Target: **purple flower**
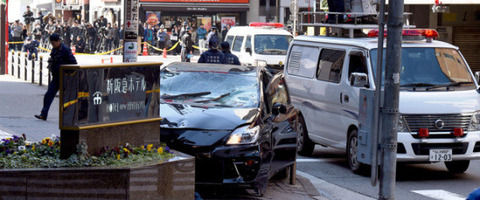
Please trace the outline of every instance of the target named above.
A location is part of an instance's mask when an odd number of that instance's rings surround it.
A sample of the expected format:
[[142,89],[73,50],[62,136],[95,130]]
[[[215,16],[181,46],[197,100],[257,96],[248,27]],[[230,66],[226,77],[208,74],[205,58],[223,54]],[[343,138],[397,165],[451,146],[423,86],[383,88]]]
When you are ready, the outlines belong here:
[[170,149],[167,145],[165,148],[165,151],[170,153]]

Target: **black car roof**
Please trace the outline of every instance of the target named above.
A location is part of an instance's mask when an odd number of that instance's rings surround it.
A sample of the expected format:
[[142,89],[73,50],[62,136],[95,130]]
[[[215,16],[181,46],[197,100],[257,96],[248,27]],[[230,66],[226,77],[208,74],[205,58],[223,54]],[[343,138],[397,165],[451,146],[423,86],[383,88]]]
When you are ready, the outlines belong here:
[[256,67],[248,66],[236,65],[222,64],[200,63],[177,62],[176,62],[173,62],[165,67],[167,70],[175,72],[176,71],[188,71],[209,72],[213,72],[226,73],[235,71],[236,72],[251,72],[256,70]]

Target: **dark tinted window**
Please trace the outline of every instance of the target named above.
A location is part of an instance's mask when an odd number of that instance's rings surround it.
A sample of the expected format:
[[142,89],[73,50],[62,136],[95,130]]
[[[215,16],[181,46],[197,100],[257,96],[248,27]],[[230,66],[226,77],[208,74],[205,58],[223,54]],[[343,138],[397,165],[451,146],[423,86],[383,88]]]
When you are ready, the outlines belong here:
[[336,83],[339,83],[341,79],[342,70],[345,57],[345,51],[339,50],[326,49],[322,49],[320,56],[320,59],[318,64],[317,73],[317,79]]
[[247,36],[245,45],[245,49],[250,48],[250,50],[252,46],[251,43],[251,36]]
[[226,40],[225,41],[229,43],[230,47],[232,47],[233,42],[233,38],[235,37],[231,36],[227,36]]
[[237,36],[235,39],[234,46],[233,44],[233,49],[231,50],[236,51],[240,51],[241,49],[242,44],[244,39],[244,36]]

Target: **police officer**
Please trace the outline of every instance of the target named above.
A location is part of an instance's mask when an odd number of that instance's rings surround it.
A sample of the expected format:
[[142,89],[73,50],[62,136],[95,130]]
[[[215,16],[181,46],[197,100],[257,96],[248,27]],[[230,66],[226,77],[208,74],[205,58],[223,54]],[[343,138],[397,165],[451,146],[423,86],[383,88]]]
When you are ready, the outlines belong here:
[[228,42],[222,42],[220,46],[221,46],[222,52],[224,55],[224,60],[225,60],[224,64],[227,64],[240,65],[240,63],[238,57],[230,52],[230,46]]
[[48,61],[49,65],[48,66],[52,75],[52,79],[48,86],[47,92],[44,97],[43,106],[42,110],[40,115],[35,115],[36,118],[43,120],[47,119],[49,109],[52,102],[55,96],[59,89],[60,70],[60,66],[64,64],[77,64],[77,62],[71,51],[71,49],[67,47],[62,43],[59,35],[54,33],[49,38],[52,45],[52,50],[50,54],[50,57]]
[[225,63],[225,58],[222,52],[221,52],[217,50],[218,42],[216,39],[211,39],[209,42],[209,50],[201,54],[200,59],[199,57],[198,63],[215,63],[220,64]]

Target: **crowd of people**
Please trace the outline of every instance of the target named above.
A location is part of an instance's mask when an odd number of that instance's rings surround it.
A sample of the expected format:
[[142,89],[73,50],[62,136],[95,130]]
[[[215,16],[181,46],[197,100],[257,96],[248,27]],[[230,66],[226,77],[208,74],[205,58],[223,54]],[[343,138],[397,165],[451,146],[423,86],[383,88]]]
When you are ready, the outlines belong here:
[[[54,33],[60,35],[64,43],[67,47],[74,48],[76,53],[99,53],[108,52],[112,54],[119,54],[122,52],[117,48],[121,47],[124,32],[123,25],[119,25],[108,21],[105,17],[101,16],[92,23],[87,22],[73,18],[67,21],[57,18],[51,13],[44,15],[39,11],[36,16],[27,5],[27,10],[23,16],[23,23],[19,20],[9,24],[9,34],[10,42],[9,49],[17,51],[27,51],[37,54],[39,46],[48,50],[50,46],[48,39]],[[139,50],[142,49],[144,42],[148,43],[149,54],[162,54],[163,48],[170,49],[169,53],[176,55],[184,52],[186,55],[195,52],[203,53],[208,47],[209,40],[213,38],[218,41],[222,42],[230,26],[225,26],[222,31],[218,31],[215,25],[208,30],[201,24],[197,24],[195,20],[191,19],[178,19],[170,18],[167,26],[164,21],[154,25],[143,23],[139,24],[138,32],[139,40]],[[193,48],[194,45],[201,48]]]

